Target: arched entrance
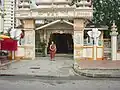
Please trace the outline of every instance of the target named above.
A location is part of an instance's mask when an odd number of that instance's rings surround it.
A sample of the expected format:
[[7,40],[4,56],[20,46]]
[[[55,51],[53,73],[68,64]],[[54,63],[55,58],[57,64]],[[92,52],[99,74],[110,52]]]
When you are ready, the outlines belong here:
[[[61,33],[63,34],[58,33],[54,33],[50,35],[49,43],[48,44],[48,48],[52,40],[53,41],[54,41],[56,45],[57,49],[57,53],[60,54],[72,54],[73,52],[73,39],[71,34],[67,33]],[[49,51],[49,48],[48,49]]]

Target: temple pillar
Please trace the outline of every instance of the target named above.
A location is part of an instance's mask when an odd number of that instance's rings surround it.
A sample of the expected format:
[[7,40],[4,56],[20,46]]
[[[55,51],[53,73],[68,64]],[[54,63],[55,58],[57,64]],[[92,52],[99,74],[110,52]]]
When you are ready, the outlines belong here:
[[23,20],[23,27],[24,29],[23,30],[25,31],[25,35],[24,39],[25,37],[24,50],[24,58],[27,59],[33,59],[31,60],[35,59],[35,29],[34,31],[35,27],[35,20],[33,19],[25,19],[27,20]]
[[44,53],[46,57],[47,55],[47,33],[45,28],[44,30],[44,34],[43,39],[44,37],[44,41],[46,44]]
[[115,23],[114,22],[111,30],[113,32],[110,33],[111,37],[111,45],[112,53],[111,51],[112,59],[113,60],[117,60],[117,36],[118,34]]
[[77,62],[76,61],[80,59],[83,55],[82,56],[83,52],[82,54],[82,48],[84,45],[84,33],[85,23],[85,19],[74,19],[74,41],[73,39],[74,43],[74,59],[76,64]]
[[101,32],[100,38],[101,42],[101,46],[103,46],[104,40],[103,35],[104,37],[104,32],[102,30]]

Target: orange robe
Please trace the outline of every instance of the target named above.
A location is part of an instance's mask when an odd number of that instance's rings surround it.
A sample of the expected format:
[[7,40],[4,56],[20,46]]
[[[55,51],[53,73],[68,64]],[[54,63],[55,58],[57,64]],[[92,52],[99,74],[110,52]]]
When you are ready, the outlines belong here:
[[56,51],[56,45],[54,44],[52,45],[50,45],[50,56],[51,60],[55,57]]

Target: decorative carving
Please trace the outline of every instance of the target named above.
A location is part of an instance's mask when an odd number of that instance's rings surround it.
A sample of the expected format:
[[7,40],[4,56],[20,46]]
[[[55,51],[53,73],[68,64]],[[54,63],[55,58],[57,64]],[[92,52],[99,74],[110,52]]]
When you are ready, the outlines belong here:
[[76,56],[80,56],[80,51],[76,51]]
[[25,57],[28,58],[32,58],[32,57],[34,53],[33,48],[31,48],[27,47],[25,51]]
[[27,44],[32,44],[32,40],[30,35],[28,35],[27,40]]
[[[36,14],[36,11],[31,11],[33,12],[28,11],[24,13],[20,12],[19,11],[20,14],[17,13],[17,15],[16,13],[17,17],[24,17],[22,16],[27,17],[29,17],[27,16],[33,17],[33,16],[41,18],[48,17],[48,18],[51,17],[72,17],[70,18],[77,17],[87,17],[85,18],[89,17],[87,18],[92,17],[92,15],[93,11],[89,11],[87,10],[83,11],[79,10],[74,10],[72,11],[68,9],[65,10],[63,7],[63,10],[58,10],[60,9],[53,11],[51,9],[51,12],[48,8],[49,12],[41,11],[39,12],[38,10]],[[33,14],[28,14],[31,13]]]
[[29,45],[33,45],[34,43],[34,38],[32,38],[36,35],[34,35],[34,31],[27,31],[29,32],[25,32],[25,39],[26,43],[25,44]]
[[48,12],[47,15],[50,16],[50,12]]
[[83,42],[83,37],[81,37],[82,33],[75,33],[74,36],[74,44],[82,44]]
[[43,15],[45,13],[39,12],[38,11],[38,15]]

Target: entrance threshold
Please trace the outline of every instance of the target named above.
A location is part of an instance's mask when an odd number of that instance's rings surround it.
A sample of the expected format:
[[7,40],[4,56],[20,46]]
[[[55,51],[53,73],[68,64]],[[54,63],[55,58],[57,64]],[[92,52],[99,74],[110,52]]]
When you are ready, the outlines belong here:
[[[73,57],[73,54],[56,54],[55,57]],[[48,55],[49,57],[49,54]]]

